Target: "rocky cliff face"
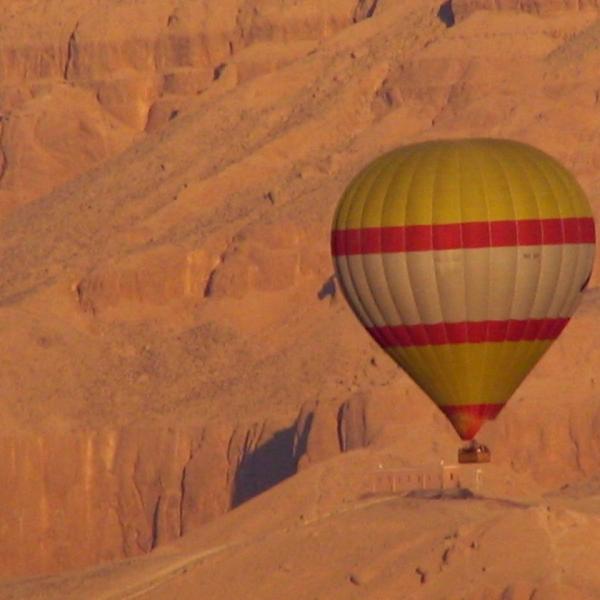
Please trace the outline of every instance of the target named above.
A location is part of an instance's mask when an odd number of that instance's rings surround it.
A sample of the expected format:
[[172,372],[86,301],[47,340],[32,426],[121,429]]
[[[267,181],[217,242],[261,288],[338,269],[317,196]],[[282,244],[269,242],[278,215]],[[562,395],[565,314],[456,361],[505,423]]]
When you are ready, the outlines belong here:
[[274,422],[234,427],[215,424],[183,429],[139,428],[19,435],[0,438],[0,452],[3,457],[0,467],[2,518],[0,550],[0,577],[56,572],[149,552],[153,548],[171,541],[213,519],[292,474],[295,470],[297,459],[293,451],[292,429],[280,429]]
[[[303,409],[296,423],[288,424],[269,422],[233,426],[220,423],[178,428],[143,427],[38,433],[0,437],[0,468],[2,519],[0,546],[0,577],[53,573],[147,553],[203,525],[294,474],[299,461],[320,461],[341,452],[335,424],[332,431],[317,418],[313,423],[313,410]],[[325,446],[319,442],[319,428],[327,432]]]
[[[222,514],[296,471],[349,450],[390,447],[399,463],[412,465],[455,456],[457,441],[443,417],[361,330],[337,290],[327,247],[333,206],[355,172],[375,155],[403,143],[437,137],[493,135],[521,139],[554,154],[575,172],[597,207],[600,159],[599,25],[596,2],[363,1],[271,0],[264,2],[62,0],[55,2],[11,1],[0,26],[0,431],[0,562],[8,574],[49,572],[146,552]],[[597,273],[579,315],[498,419],[482,433],[500,465],[548,488],[596,474],[600,464],[597,370],[599,355]]]
[[0,215],[46,192],[124,150],[147,131],[153,131],[184,112],[189,100],[210,90],[217,95],[247,80],[275,70],[307,54],[320,42],[344,27],[369,15],[369,7],[354,0],[341,0],[327,5],[269,1],[256,8],[238,0],[217,3],[183,1],[173,2],[94,2],[90,5],[74,2],[37,5],[22,1],[13,4],[0,30]]
[[[442,415],[429,401],[382,388],[376,394],[352,393],[344,402],[310,402],[304,405],[293,423],[275,421],[234,426],[216,422],[194,427],[137,427],[18,435],[0,438],[0,479],[3,483],[0,495],[3,519],[0,543],[0,577],[51,573],[144,554],[202,526],[302,470],[343,453],[366,448],[386,449],[393,466],[419,467],[432,464],[432,457],[454,463],[460,442]],[[552,490],[599,475],[600,453],[600,402],[590,393],[574,402],[562,403],[556,387],[550,416],[544,415],[547,403],[514,398],[495,424],[484,429],[480,439],[492,448],[494,465],[517,478],[529,478],[542,489]],[[544,383],[543,371],[523,390]],[[437,435],[425,439],[422,432],[433,424]],[[596,382],[588,382],[592,393]]]
[[[198,528],[305,468],[344,452],[372,446],[384,447],[408,426],[406,407],[391,398],[383,402],[358,394],[342,404],[316,402],[305,405],[294,422],[286,425],[275,421],[233,426],[217,422],[195,427],[134,427],[15,435],[0,437],[0,479],[3,483],[0,498],[3,516],[0,543],[0,577],[52,573],[144,554]],[[414,423],[435,410],[424,404],[413,408],[410,418]],[[423,447],[404,459],[416,460],[432,449]],[[446,427],[444,442],[451,448],[451,437]]]
[[452,0],[446,4],[450,5],[458,20],[462,19],[479,10],[510,11],[524,12],[537,15],[547,15],[566,11],[573,12],[588,10],[597,10],[600,6],[599,0]]

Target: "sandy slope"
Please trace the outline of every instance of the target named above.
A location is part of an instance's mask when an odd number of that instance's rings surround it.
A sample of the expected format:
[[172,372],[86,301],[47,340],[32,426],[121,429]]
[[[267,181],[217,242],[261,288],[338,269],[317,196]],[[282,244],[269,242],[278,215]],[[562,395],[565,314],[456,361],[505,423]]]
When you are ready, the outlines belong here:
[[433,598],[504,599],[509,598],[594,599],[600,583],[595,566],[600,546],[597,530],[600,518],[597,481],[582,488],[568,488],[557,494],[541,495],[540,490],[493,466],[486,472],[483,495],[464,499],[450,495],[440,498],[417,493],[411,497],[365,494],[364,476],[377,468],[377,462],[390,459],[390,454],[357,451],[316,466],[149,557],[72,575],[3,585],[0,592],[6,598],[229,598],[233,597],[271,599],[291,596],[302,599],[329,598]]
[[[320,559],[307,527],[286,525],[266,539],[272,514],[318,484],[319,465],[209,525],[201,524],[229,509],[238,467],[261,447],[267,455],[278,435],[290,429],[302,406],[306,417],[318,402],[302,466],[356,447],[394,444],[397,460],[408,465],[451,455],[456,439],[419,391],[368,340],[332,286],[327,234],[333,207],[352,174],[375,155],[399,144],[436,137],[488,135],[512,137],[541,146],[572,168],[598,207],[600,154],[598,14],[594,3],[549,3],[523,2],[453,2],[456,24],[449,28],[438,18],[439,2],[330,2],[272,0],[261,5],[231,0],[209,10],[209,2],[22,2],[10,3],[0,30],[0,322],[0,420],[6,459],[2,466],[4,518],[2,541],[3,575],[50,572],[139,554],[178,537],[193,522],[181,545],[151,559],[165,567],[228,542],[235,527],[249,527],[248,546],[229,547],[175,577],[182,596],[213,578],[205,597],[230,597],[233,586],[262,586],[256,598],[276,597],[278,588],[310,596],[392,598],[398,585],[421,597],[443,597],[441,589],[464,582],[470,551],[458,543],[455,563],[443,564],[445,520],[476,530],[482,545],[501,546],[503,553],[479,559],[466,597],[512,598],[553,596],[552,585],[573,586],[589,595],[597,583],[582,574],[599,550],[592,539],[588,556],[578,557],[578,545],[597,520],[597,491],[582,486],[568,498],[552,499],[551,517],[539,500],[520,508],[495,502],[398,500],[371,505],[352,500],[352,509],[314,528],[335,542]],[[522,482],[516,496],[588,480],[598,474],[600,406],[597,384],[599,306],[596,275],[579,315],[483,438],[493,445],[498,468]],[[143,560],[69,579],[4,587],[5,594],[64,594],[82,584],[111,591],[148,581]],[[283,548],[298,549],[294,565],[271,581],[260,572]],[[336,413],[344,402],[349,408],[345,443],[340,442]],[[406,515],[407,529],[386,531],[390,511]],[[524,563],[506,550],[526,543],[530,534],[534,542]],[[373,546],[350,544],[373,526]],[[554,582],[555,563],[567,560],[568,574]],[[423,543],[415,541],[418,520],[423,534]],[[428,572],[423,588],[416,570]],[[562,502],[568,515],[553,516]],[[160,586],[150,593],[170,597]],[[359,585],[348,581],[356,568]]]
[[[557,58],[562,47],[576,45],[572,31],[592,26],[595,12],[540,19],[527,15],[476,13],[454,28],[446,29],[437,18],[434,3],[429,6],[382,7],[381,14],[343,31],[301,60],[222,94],[199,95],[188,113],[72,183],[8,216],[1,225],[2,294],[7,333],[26,354],[22,360],[11,360],[15,373],[4,381],[7,389],[19,382],[21,409],[11,399],[2,407],[6,417],[40,423],[49,417],[47,390],[24,374],[31,362],[58,365],[73,372],[59,382],[61,399],[49,401],[67,419],[80,423],[88,415],[95,426],[99,416],[127,421],[138,416],[142,402],[146,413],[163,415],[167,404],[177,412],[210,411],[255,412],[294,409],[304,400],[312,399],[324,381],[350,372],[342,360],[326,359],[339,351],[339,337],[350,321],[344,307],[316,297],[331,271],[326,243],[331,210],[351,174],[374,153],[414,139],[439,135],[510,135],[539,144],[572,166],[595,198],[595,168],[593,83],[582,75],[576,80]],[[28,311],[38,330],[46,327],[50,352],[35,351],[29,325],[10,317],[15,309]],[[151,361],[159,366],[148,374],[151,385],[142,385],[131,371],[144,370],[144,350],[155,339]],[[213,347],[207,339],[201,366],[192,333],[204,327],[214,331]],[[571,106],[588,88],[590,105]],[[496,41],[511,38],[510,46],[498,56]],[[227,353],[213,351],[214,343],[229,343]],[[268,388],[271,399],[262,403],[259,389]],[[315,332],[320,332],[318,353],[313,352]],[[260,387],[247,379],[250,372],[262,382]],[[220,372],[218,384],[207,374]],[[226,387],[228,407],[220,400]],[[523,57],[515,66],[510,54]],[[479,33],[484,19],[489,32]],[[585,137],[588,147],[573,141]],[[201,404],[189,401],[202,394]]]

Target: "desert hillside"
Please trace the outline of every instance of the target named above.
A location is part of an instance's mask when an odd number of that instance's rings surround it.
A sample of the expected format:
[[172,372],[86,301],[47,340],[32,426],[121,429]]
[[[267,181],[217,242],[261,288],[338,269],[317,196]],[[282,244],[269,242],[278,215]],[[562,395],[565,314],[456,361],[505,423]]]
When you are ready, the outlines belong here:
[[[506,137],[528,142],[555,156],[577,175],[596,212],[600,207],[600,5],[593,0],[514,1],[270,0],[259,2],[193,0],[0,0],[0,383],[0,598],[157,598],[239,598],[253,585],[251,598],[394,598],[404,588],[406,598],[595,598],[600,586],[593,567],[600,556],[598,529],[600,458],[600,279],[597,271],[575,318],[496,421],[485,426],[480,439],[494,448],[494,463],[484,472],[483,498],[372,496],[366,482],[378,468],[424,468],[454,461],[459,440],[441,414],[363,331],[336,287],[329,251],[331,216],[340,195],[358,169],[385,150],[425,139],[481,136]],[[510,552],[523,547],[522,561]]]

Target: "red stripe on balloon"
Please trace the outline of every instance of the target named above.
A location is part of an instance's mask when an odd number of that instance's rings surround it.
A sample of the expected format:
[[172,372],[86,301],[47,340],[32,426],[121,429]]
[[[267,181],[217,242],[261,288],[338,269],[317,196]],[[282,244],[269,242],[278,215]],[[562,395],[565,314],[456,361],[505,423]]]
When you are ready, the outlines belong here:
[[593,219],[587,217],[575,218],[540,219],[424,225],[337,230],[332,232],[332,252],[334,256],[363,254],[472,248],[498,247],[532,245],[550,245],[572,243],[595,243],[595,228]]
[[557,338],[569,321],[569,318],[545,318],[547,319],[506,320],[425,324],[372,327],[367,328],[372,337],[384,348],[399,346],[403,347],[433,345],[472,343],[516,341],[552,340]]
[[473,405],[452,405],[440,406],[440,409],[449,417],[460,414],[465,414],[476,415],[486,419],[495,419],[505,404],[475,404]]

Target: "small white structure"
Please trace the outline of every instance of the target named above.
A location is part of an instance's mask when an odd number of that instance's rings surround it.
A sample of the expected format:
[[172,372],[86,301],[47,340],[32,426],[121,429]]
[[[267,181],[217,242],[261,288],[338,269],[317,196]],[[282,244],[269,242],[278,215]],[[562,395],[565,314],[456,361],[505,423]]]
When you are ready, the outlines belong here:
[[365,486],[371,494],[404,493],[417,490],[445,490],[466,488],[476,493],[481,491],[483,483],[483,471],[475,465],[446,464],[442,461],[439,466],[423,467],[414,467],[386,468],[380,464],[376,470],[370,474]]

